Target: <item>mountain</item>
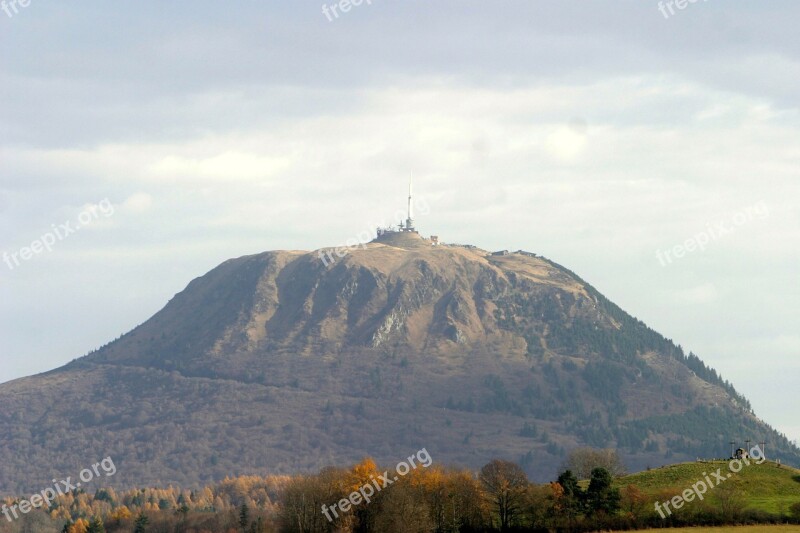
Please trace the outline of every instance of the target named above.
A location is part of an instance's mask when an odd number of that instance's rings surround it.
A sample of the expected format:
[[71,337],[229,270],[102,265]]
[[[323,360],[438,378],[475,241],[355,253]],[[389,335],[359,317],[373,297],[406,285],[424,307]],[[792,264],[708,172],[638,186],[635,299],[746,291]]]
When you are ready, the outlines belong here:
[[436,462],[477,468],[497,456],[520,462],[537,480],[551,479],[566,452],[576,446],[619,447],[632,470],[681,460],[728,455],[730,438],[768,441],[770,456],[797,465],[800,451],[753,414],[747,401],[700,360],[630,316],[573,273],[547,259],[525,252],[491,254],[474,246],[434,245],[412,233],[393,233],[351,249],[269,252],[227,261],[191,283],[151,319],[106,346],[59,369],[0,385],[0,494],[24,493],[52,485],[52,478],[70,476],[111,455],[119,471],[105,482],[121,487],[179,484],[188,487],[242,473],[293,473],[353,462],[367,455],[392,465],[425,446]]

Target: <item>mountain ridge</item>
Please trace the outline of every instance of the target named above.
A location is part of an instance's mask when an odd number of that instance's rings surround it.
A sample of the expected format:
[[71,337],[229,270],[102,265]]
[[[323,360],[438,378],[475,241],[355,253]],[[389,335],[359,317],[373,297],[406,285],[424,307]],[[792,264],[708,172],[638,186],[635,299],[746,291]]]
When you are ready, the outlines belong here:
[[[778,457],[797,464],[800,451],[753,414],[748,401],[702,362],[621,309],[570,270],[527,251],[495,255],[476,247],[372,241],[328,263],[320,259],[328,250],[266,252],[228,260],[191,282],[150,319],[104,347],[51,372],[0,385],[0,405],[9,405],[0,418],[12,431],[0,437],[0,492],[29,486],[23,465],[41,464],[56,456],[62,468],[80,465],[80,455],[64,443],[79,442],[84,450],[121,457],[120,487],[173,481],[191,485],[241,473],[290,473],[359,460],[364,454],[387,460],[426,446],[443,461],[473,467],[499,456],[521,462],[537,478],[548,479],[567,450],[578,445],[618,446],[633,468],[724,452],[733,436],[770,440]],[[35,478],[46,478],[45,467],[35,467]],[[71,439],[68,428],[81,428]],[[53,391],[64,391],[70,403]]]

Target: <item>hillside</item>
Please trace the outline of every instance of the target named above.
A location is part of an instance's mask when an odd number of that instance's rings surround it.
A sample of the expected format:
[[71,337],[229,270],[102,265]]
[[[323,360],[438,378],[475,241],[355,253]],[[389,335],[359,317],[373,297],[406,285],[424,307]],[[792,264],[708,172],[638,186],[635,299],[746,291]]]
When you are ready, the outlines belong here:
[[[800,502],[800,470],[770,461],[759,464],[753,463],[743,467],[741,471],[728,479],[729,468],[728,461],[695,461],[695,462],[676,464],[641,472],[621,478],[616,482],[619,487],[634,485],[647,495],[649,502],[664,501],[669,497],[679,494],[719,468],[726,480],[707,492],[709,498],[715,497],[716,488],[725,489],[729,481],[735,485],[737,496],[743,503],[743,509],[752,509],[779,515],[787,515],[791,505]],[[717,483],[716,479],[712,477],[712,482]]]
[[468,246],[431,246],[423,240],[373,242],[325,264],[327,250],[270,252],[230,260],[192,282],[149,320],[112,343],[58,370],[0,385],[0,493],[22,493],[48,484],[55,475],[71,475],[102,457],[113,456],[120,468],[112,482],[123,487],[179,483],[185,487],[246,473],[290,473],[357,461],[367,454],[387,464],[425,446],[437,462],[477,467],[498,456],[522,463],[536,480],[551,479],[567,449],[580,445],[619,447],[632,469],[722,454],[731,436],[771,442],[772,457],[800,464],[800,452],[750,412],[748,401],[701,362],[617,307],[572,272],[546,259],[522,252],[499,256]]

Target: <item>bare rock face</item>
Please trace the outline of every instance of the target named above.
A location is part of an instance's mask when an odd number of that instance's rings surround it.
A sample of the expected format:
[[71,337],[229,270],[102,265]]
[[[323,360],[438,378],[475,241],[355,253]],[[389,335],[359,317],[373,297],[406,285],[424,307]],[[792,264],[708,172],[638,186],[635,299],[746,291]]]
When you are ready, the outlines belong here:
[[[306,353],[319,357],[353,349],[378,348],[443,355],[501,340],[517,346],[524,342],[525,327],[533,335],[532,322],[544,322],[533,316],[505,316],[524,311],[520,304],[550,306],[555,303],[560,318],[574,319],[579,312],[607,327],[613,323],[594,311],[595,306],[582,284],[543,259],[517,255],[494,258],[482,250],[457,247],[432,247],[414,234],[395,234],[384,242],[378,241],[351,251],[344,257],[326,266],[319,253],[273,252],[229,261],[193,283],[156,316],[118,342],[91,356],[93,361],[143,363],[162,368],[178,367],[236,354],[281,352]],[[399,246],[409,239],[412,247]]]
[[371,456],[389,463],[425,446],[439,462],[478,467],[497,456],[520,462],[535,479],[551,479],[565,451],[576,446],[619,447],[632,468],[724,454],[731,435],[771,441],[774,452],[788,463],[800,460],[799,451],[750,412],[748,401],[701,362],[617,307],[573,273],[548,260],[523,252],[495,256],[474,247],[436,246],[414,234],[390,234],[338,257],[327,250],[271,252],[229,260],[189,285],[152,318],[118,340],[59,370],[0,385],[0,493],[36,490],[59,472],[70,475],[96,459],[111,455],[123,466],[113,481],[121,486],[179,483],[188,486],[244,472],[294,473]]

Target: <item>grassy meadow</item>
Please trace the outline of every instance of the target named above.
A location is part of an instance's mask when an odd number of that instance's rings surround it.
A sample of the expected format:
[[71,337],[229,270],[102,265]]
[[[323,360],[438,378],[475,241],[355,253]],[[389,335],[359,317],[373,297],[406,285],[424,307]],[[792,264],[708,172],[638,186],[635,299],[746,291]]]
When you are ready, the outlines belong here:
[[[663,501],[680,494],[697,482],[704,479],[706,474],[713,480],[711,473],[719,469],[726,480],[706,493],[706,499],[711,498],[724,486],[734,485],[745,509],[753,509],[775,514],[789,514],[790,505],[800,502],[800,470],[769,461],[759,464],[744,465],[739,473],[726,478],[730,472],[728,462],[720,460],[677,464],[649,470],[626,476],[618,480],[618,486],[636,485],[647,497],[650,502]],[[800,531],[795,525],[791,531]],[[763,531],[757,528],[752,531]],[[696,501],[685,505],[693,505]]]
[[[711,527],[676,528],[666,530],[670,533],[720,533],[724,532],[743,533],[757,533],[761,532],[774,533],[800,533],[800,526],[796,525],[777,525],[773,526],[767,525],[757,525],[753,526],[733,526]],[[661,531],[660,530],[649,530],[640,530],[643,531]]]

